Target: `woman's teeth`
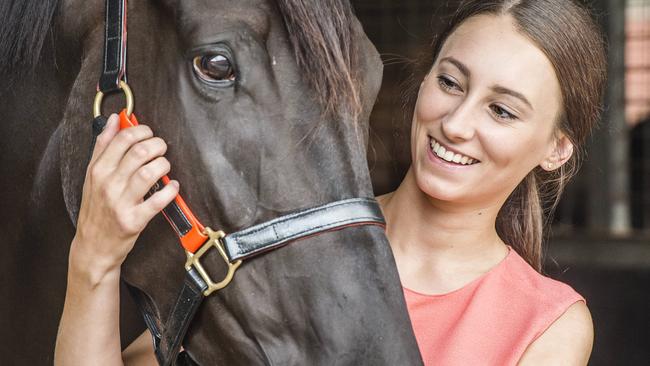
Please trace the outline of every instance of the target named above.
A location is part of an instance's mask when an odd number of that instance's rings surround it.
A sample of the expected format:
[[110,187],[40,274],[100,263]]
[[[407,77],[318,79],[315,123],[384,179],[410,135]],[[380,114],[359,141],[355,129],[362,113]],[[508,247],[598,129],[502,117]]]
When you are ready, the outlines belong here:
[[476,160],[468,157],[461,154],[452,152],[447,150],[436,141],[432,137],[430,140],[430,146],[432,150],[437,156],[446,161],[451,162],[462,165],[470,165],[477,161]]

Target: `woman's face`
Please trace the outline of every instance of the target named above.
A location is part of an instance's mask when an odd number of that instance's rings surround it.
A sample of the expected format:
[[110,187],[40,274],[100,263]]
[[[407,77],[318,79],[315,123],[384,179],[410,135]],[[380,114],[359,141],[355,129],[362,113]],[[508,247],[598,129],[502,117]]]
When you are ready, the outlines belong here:
[[515,29],[511,16],[479,15],[466,20],[447,39],[434,65],[421,85],[414,113],[411,138],[412,147],[413,171],[419,188],[433,199],[458,203],[477,203],[481,205],[501,204],[525,176],[538,165],[548,170],[548,162],[563,163],[557,156],[557,133],[554,126],[561,107],[561,91],[553,66],[542,51]]

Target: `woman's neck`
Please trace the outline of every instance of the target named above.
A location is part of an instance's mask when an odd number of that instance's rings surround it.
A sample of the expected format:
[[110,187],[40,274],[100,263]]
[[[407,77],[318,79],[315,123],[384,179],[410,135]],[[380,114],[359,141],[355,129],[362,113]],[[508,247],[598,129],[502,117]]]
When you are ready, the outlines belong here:
[[438,277],[444,282],[444,277],[455,276],[462,284],[464,272],[468,279],[479,273],[486,272],[503,259],[507,253],[507,248],[496,233],[495,222],[500,206],[498,202],[484,207],[439,201],[428,196],[420,190],[415,181],[412,170],[410,169],[398,190],[378,198],[387,222],[386,232],[395,256],[403,283],[407,286],[409,277]]

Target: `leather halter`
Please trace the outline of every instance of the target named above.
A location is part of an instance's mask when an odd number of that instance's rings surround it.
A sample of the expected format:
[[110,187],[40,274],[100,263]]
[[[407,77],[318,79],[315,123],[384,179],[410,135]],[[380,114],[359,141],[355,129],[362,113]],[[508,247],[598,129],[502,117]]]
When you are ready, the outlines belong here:
[[[187,260],[185,264],[186,274],[179,294],[170,314],[162,329],[157,325],[155,312],[140,302],[145,321],[153,337],[156,357],[160,365],[174,365],[181,359],[189,363],[187,354],[179,358],[179,353],[184,337],[195,314],[203,300],[213,292],[223,288],[233,279],[236,270],[245,260],[303,238],[352,226],[367,225],[385,226],[385,222],[378,204],[373,198],[350,198],[299,211],[229,234],[211,229],[202,225],[179,194],[163,211],[164,216],[173,228],[186,252]],[[137,125],[138,121],[133,112],[133,95],[126,81],[126,0],[106,0],[106,26],[102,71],[93,108],[93,147],[108,119],[100,114],[103,94],[121,90],[125,95],[128,106],[119,115],[121,129]],[[222,281],[214,283],[200,262],[201,257],[212,248],[216,248],[228,267],[228,273]],[[150,189],[150,195],[163,188],[170,180],[165,176]],[[136,294],[142,300],[147,297]]]

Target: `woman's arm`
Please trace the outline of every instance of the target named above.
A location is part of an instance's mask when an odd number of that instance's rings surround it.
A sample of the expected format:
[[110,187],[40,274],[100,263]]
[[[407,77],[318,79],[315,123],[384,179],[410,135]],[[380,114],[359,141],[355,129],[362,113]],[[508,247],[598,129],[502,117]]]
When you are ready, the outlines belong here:
[[111,115],[104,131],[99,135],[86,174],[76,234],[70,247],[68,279],[64,308],[58,332],[55,353],[55,365],[122,365],[119,323],[119,291],[120,267],[141,232],[152,218],[175,198],[178,192],[178,183],[173,181],[164,188],[145,200],[143,198],[153,184],[170,170],[169,162],[163,157],[167,147],[162,139],[154,137],[152,131],[146,126],[142,125],[119,131],[117,115]]
[[594,334],[593,333],[593,324],[591,316],[586,304],[582,301],[578,301],[568,308],[566,312],[559,318],[538,338],[528,347],[518,364],[523,366],[530,365],[587,365],[592,350]]
[[124,364],[129,366],[133,365],[144,366],[159,366],[155,356],[152,341],[152,335],[147,329],[122,352],[122,357]]

